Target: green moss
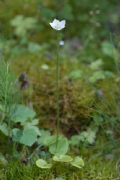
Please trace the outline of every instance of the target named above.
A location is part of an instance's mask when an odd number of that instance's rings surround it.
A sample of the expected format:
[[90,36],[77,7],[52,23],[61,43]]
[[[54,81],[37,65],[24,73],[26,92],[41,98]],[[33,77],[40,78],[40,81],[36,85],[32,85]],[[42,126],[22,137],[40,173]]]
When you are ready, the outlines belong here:
[[[34,106],[37,111],[38,116],[40,117],[40,121],[43,126],[47,128],[48,127],[54,129],[56,117],[56,68],[55,61],[53,60],[43,59],[43,57],[37,57],[36,55],[28,54],[16,58],[14,62],[14,68],[18,75],[19,74],[23,72],[27,72],[30,80],[30,85],[32,88],[32,92],[31,97],[26,97],[31,100]],[[61,64],[61,75],[60,86],[61,118],[61,126],[63,126],[63,132],[65,128],[67,125],[70,130],[71,126],[73,128],[80,127],[89,124],[89,118],[91,114],[92,110],[93,112],[92,106],[95,99],[94,94],[94,89],[86,83],[83,78],[78,79],[74,81],[69,78],[69,74],[71,70],[71,68],[69,69],[72,63],[69,66],[69,62],[65,62]],[[48,70],[45,70],[40,67],[44,64],[48,64],[49,68]],[[28,90],[24,95],[29,96]],[[25,66],[24,64],[25,61]]]
[[[87,67],[79,63],[75,59],[73,63],[71,59],[68,61],[65,59],[61,64],[60,96],[61,100],[61,128],[64,133],[68,134],[71,129],[70,135],[75,133],[80,130],[86,128],[91,122],[91,114],[95,112],[99,109],[104,113],[107,113],[109,109],[106,108],[105,105],[109,104],[113,102],[112,99],[115,93],[116,81],[111,79],[106,79],[97,83],[94,85],[89,83],[88,78],[92,73],[89,67]],[[50,60],[39,54],[37,55],[26,53],[28,54],[23,54],[16,58],[13,63],[14,65],[14,70],[18,74],[25,72],[28,74],[30,82],[30,89],[24,92],[24,96],[27,103],[31,100],[35,108],[40,119],[40,125],[45,128],[55,129],[56,115],[56,95],[55,97],[56,91],[56,71],[55,60]],[[74,80],[70,79],[69,76],[70,72],[75,69],[82,69],[83,73],[82,77],[78,78]],[[100,90],[99,89],[103,91],[103,97],[97,98],[96,95],[96,90]],[[47,64],[49,68],[47,71],[41,68],[43,64]]]
[[12,180],[16,179],[17,180],[24,180],[22,179],[29,180],[33,179],[38,180],[52,180],[56,177],[62,177],[66,180],[73,180],[77,179],[90,180],[94,179],[99,180],[105,180],[109,179],[112,180],[120,177],[119,172],[119,171],[116,167],[117,162],[107,161],[103,161],[103,159],[96,158],[98,159],[94,160],[86,160],[84,169],[79,170],[71,167],[65,164],[60,164],[53,166],[54,167],[50,170],[43,170],[38,168],[34,165],[28,165],[26,166],[20,163],[16,162],[12,162],[6,167],[2,167],[0,170],[0,179],[2,180],[7,179]]

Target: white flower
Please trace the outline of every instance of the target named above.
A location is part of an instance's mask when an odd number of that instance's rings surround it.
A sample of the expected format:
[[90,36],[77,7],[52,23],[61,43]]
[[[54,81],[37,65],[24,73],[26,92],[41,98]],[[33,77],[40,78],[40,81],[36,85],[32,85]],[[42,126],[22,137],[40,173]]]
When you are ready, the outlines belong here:
[[50,23],[50,25],[53,29],[58,30],[58,31],[63,29],[64,28],[65,28],[66,21],[64,20],[60,21],[56,19],[54,19],[53,22]]
[[64,46],[64,41],[62,39],[59,43],[60,46]]

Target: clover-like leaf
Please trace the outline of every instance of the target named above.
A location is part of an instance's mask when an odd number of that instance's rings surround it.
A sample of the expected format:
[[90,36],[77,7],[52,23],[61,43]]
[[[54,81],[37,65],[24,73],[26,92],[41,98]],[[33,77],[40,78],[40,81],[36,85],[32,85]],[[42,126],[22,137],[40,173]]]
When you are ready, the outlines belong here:
[[54,157],[53,155],[53,160],[57,162],[67,162],[65,163],[70,162],[74,159],[70,156],[68,155],[55,155]]
[[83,167],[84,167],[84,162],[82,158],[78,156],[77,155],[71,163],[71,165],[80,169]]
[[38,159],[36,162],[36,164],[39,168],[44,169],[50,169],[52,166],[52,164],[48,163],[46,163],[48,162],[42,159]]

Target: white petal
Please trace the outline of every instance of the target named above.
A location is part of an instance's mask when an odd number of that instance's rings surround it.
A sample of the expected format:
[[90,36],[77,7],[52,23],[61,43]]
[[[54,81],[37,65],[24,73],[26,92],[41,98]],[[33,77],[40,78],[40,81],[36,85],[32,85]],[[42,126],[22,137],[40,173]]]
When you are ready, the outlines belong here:
[[60,30],[64,28],[65,26],[65,22],[66,24],[65,20],[61,21],[60,21],[56,19],[54,19],[53,22],[50,23],[51,27],[56,30]]
[[58,23],[59,25],[59,21],[56,19],[54,19],[53,22],[49,23],[50,24],[52,28],[58,30],[56,28],[58,27],[56,27]]
[[50,23],[49,23],[52,28],[54,28],[54,26],[55,26],[53,22],[52,22]]
[[60,23],[60,21],[56,19],[54,19],[53,23],[58,24],[56,23]]
[[63,20],[60,22],[62,30],[64,28],[65,28],[66,21],[64,20]]

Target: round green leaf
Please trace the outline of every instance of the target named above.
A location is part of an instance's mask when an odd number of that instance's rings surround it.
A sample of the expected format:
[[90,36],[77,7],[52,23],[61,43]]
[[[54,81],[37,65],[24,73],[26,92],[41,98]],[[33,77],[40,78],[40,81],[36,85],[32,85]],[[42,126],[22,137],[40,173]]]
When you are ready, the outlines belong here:
[[32,146],[37,140],[37,135],[38,135],[35,129],[34,130],[34,126],[33,128],[31,127],[29,128],[27,128],[23,130],[23,133],[21,137],[20,142],[21,143],[28,146]]
[[67,153],[69,147],[69,143],[67,139],[68,138],[63,137],[65,136],[60,135],[58,138],[58,143],[57,141],[57,137],[54,137],[56,140],[54,143],[49,145],[49,150],[51,154],[59,155],[63,155]]
[[33,119],[36,115],[35,111],[32,109],[23,105],[19,104],[20,105],[16,105],[16,107],[11,107],[15,109],[14,113],[13,114],[12,119],[16,124],[18,122],[23,123],[28,120],[31,119]]
[[46,162],[46,161],[42,159],[38,159],[36,162],[36,164],[39,168],[46,169],[50,169],[52,166],[53,165]]
[[84,162],[82,158],[78,156],[76,157],[75,158],[71,163],[71,165],[80,169],[83,167],[84,167]]
[[53,155],[53,160],[59,162],[70,162],[74,159],[70,156],[68,155],[55,155],[54,157]]
[[45,130],[42,129],[40,132],[41,134],[38,140],[38,143],[44,145],[44,146],[48,146],[51,142],[53,138],[52,137],[49,131]]

